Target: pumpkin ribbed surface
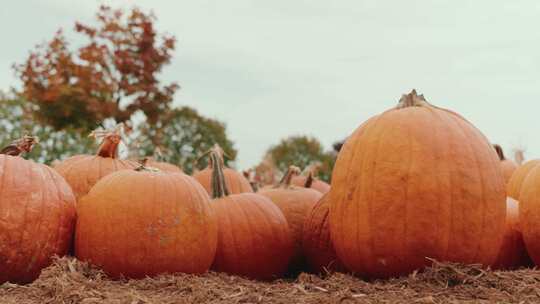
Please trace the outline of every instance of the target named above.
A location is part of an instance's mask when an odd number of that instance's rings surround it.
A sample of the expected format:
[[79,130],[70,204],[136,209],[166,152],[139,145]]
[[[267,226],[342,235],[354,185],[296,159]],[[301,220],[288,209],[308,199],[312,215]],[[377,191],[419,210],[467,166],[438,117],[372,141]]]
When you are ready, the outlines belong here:
[[98,266],[111,276],[117,278],[121,276],[132,278],[139,278],[165,273],[183,272],[190,273],[201,273],[208,270],[214,258],[217,242],[217,226],[215,216],[210,206],[210,198],[204,190],[193,178],[181,173],[170,173],[123,170],[108,175],[99,181],[79,203],[75,247],[76,256],[81,260],[89,262]]
[[362,125],[350,136],[340,152],[332,176],[330,224],[332,238],[337,254],[349,270],[368,277],[388,277],[406,274],[430,264],[426,257],[447,261],[490,265],[494,262],[503,237],[506,208],[504,182],[497,155],[484,135],[466,120],[453,112],[432,106],[414,92],[403,97],[397,107],[370,119]]
[[0,155],[0,284],[9,281],[19,283],[27,283],[37,278],[44,267],[48,266],[53,255],[62,256],[67,253],[71,243],[75,222],[75,197],[66,181],[54,170],[46,166],[29,161],[17,156]]

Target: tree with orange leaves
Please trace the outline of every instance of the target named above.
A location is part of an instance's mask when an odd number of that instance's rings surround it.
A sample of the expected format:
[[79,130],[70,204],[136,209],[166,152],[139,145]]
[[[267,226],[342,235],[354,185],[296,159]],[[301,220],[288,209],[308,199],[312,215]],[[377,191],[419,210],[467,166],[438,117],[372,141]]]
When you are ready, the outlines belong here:
[[95,129],[105,119],[112,118],[118,122],[128,121],[136,111],[143,111],[149,123],[153,125],[164,119],[178,87],[177,83],[162,85],[157,77],[165,65],[169,63],[175,46],[175,37],[158,34],[154,27],[155,16],[144,12],[136,8],[126,14],[121,10],[114,10],[107,6],[101,6],[96,16],[97,24],[93,26],[76,22],[75,31],[86,38],[86,43],[75,49],[71,48],[61,29],[57,32],[50,42],[36,46],[24,63],[14,65],[17,76],[22,80],[22,96],[37,106],[34,116],[42,123],[49,125],[58,130],[68,127],[87,130]]

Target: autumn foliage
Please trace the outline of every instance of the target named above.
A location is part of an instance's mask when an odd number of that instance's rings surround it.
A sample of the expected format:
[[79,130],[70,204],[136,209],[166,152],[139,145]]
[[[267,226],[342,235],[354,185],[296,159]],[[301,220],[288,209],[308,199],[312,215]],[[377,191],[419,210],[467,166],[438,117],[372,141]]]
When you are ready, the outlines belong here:
[[114,10],[107,6],[101,6],[96,15],[97,22],[94,27],[77,22],[75,26],[76,33],[83,36],[86,42],[78,48],[71,48],[62,30],[59,30],[49,42],[39,45],[31,52],[24,63],[13,65],[17,75],[21,80],[23,85],[22,96],[39,107],[39,111],[35,111],[36,117],[41,121],[58,129],[69,127],[92,129],[99,125],[105,118],[113,118],[118,122],[127,121],[138,109],[145,114],[149,123],[153,124],[160,120],[162,114],[169,108],[178,85],[174,83],[162,85],[157,77],[164,65],[169,64],[175,45],[175,37],[156,33],[153,24],[155,16],[135,8],[127,14],[120,10]]

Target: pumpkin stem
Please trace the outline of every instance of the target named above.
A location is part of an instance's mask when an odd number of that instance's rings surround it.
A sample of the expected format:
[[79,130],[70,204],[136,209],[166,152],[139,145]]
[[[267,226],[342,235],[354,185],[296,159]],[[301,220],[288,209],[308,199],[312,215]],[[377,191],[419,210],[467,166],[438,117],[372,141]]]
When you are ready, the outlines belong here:
[[305,188],[311,188],[312,185],[314,180],[313,173],[312,171],[309,171],[304,185]]
[[111,158],[118,158],[118,146],[122,139],[121,134],[123,127],[123,123],[119,123],[113,130],[95,130],[90,133],[88,137],[93,137],[96,139],[103,139],[98,149],[97,155],[102,157]]
[[498,155],[500,160],[503,161],[506,159],[502,148],[500,145],[496,144],[493,145],[493,146]]
[[396,109],[401,109],[411,107],[415,107],[430,106],[430,105],[426,100],[423,95],[417,95],[417,93],[415,89],[414,89],[408,94],[403,94],[399,101],[398,106],[397,104]]
[[[197,166],[200,160],[201,159],[207,155],[211,154],[213,152],[219,151],[219,152],[221,156],[221,161],[224,165],[224,158],[232,159],[231,158],[231,157],[225,153],[223,149],[216,143],[214,146],[202,154],[197,157],[193,162],[193,165],[194,171],[196,167],[198,170]],[[210,156],[208,167],[211,169],[214,165],[211,157]]]
[[298,167],[291,165],[288,169],[286,173],[275,188],[286,188],[290,187],[291,183],[293,177],[296,176],[300,175],[301,171]]
[[13,141],[7,146],[0,150],[0,154],[3,154],[13,156],[18,156],[22,154],[22,153],[26,153],[30,152],[33,148],[35,144],[39,143],[38,137],[31,136],[25,135],[21,138]]
[[212,179],[211,179],[212,197],[214,199],[221,198],[229,195],[229,191],[226,184],[224,173],[224,163],[222,155],[223,150],[217,144],[209,151],[210,157],[210,164],[214,164],[210,167],[212,170]]
[[149,160],[149,158],[148,157],[144,157],[138,160],[139,164],[139,166],[133,170],[140,172],[140,171],[155,172],[160,172],[160,170],[156,168],[148,166],[147,163]]

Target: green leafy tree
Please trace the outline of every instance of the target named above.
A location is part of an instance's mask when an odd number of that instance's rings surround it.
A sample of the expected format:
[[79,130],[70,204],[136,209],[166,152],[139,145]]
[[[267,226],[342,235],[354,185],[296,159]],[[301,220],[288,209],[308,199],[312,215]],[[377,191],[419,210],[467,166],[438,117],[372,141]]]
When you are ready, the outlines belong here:
[[268,150],[266,155],[270,157],[279,171],[285,172],[290,165],[295,165],[301,168],[305,168],[312,165],[318,164],[319,172],[318,170],[319,177],[323,180],[330,181],[332,169],[335,162],[335,153],[325,151],[322,145],[316,138],[305,136],[293,136],[282,140],[279,144],[273,146]]
[[[138,156],[154,156],[164,161],[179,165],[186,173],[192,173],[195,168],[201,169],[207,165],[207,157],[199,157],[210,149],[216,143],[220,145],[227,156],[225,161],[230,165],[232,161],[236,158],[237,152],[234,148],[232,142],[227,137],[225,124],[219,121],[201,116],[196,110],[188,107],[184,107],[171,111],[164,125],[155,128],[151,125],[146,124],[142,124],[140,130],[132,135],[135,139],[131,144],[131,149],[137,151]],[[161,144],[157,146],[152,143],[151,138],[157,138]],[[157,147],[162,155],[155,155]]]
[[0,143],[2,147],[6,146],[14,140],[20,138],[26,134],[38,137],[40,141],[29,154],[24,155],[26,158],[49,164],[55,160],[62,159],[76,154],[89,153],[94,153],[96,146],[93,139],[86,137],[81,130],[70,128],[58,131],[54,130],[51,126],[43,126],[33,121],[32,110],[33,105],[19,98],[7,96],[6,94],[0,94]]

